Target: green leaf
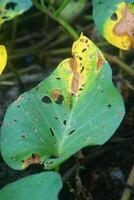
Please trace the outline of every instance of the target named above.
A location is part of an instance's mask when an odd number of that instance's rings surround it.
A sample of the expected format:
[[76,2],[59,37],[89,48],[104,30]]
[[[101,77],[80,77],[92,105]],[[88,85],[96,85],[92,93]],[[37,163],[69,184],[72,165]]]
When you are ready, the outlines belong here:
[[53,73],[36,87],[20,96],[9,108],[6,114],[1,130],[1,152],[4,159],[8,165],[15,169],[23,169],[33,163],[44,163],[45,167],[49,169],[57,166],[85,146],[100,145],[107,141],[113,134],[121,122],[124,115],[124,106],[122,98],[117,90],[114,86],[111,79],[112,77],[110,66],[105,60],[103,55],[97,47],[85,36],[81,35],[79,39],[73,44],[72,51],[72,58],[69,58],[62,61]]
[[4,22],[9,20],[13,18],[18,15],[22,14],[25,11],[29,9],[32,5],[32,1],[30,0],[11,0],[13,1],[7,0],[0,0],[0,25],[4,23]]
[[3,200],[27,200],[25,199],[32,200],[44,200],[42,199],[49,200],[54,200],[58,199],[58,194],[62,186],[61,178],[60,177],[57,173],[53,172],[42,172],[42,173],[34,175],[29,176],[10,184],[9,184],[0,190],[0,199]]
[[[80,1],[71,0],[60,13],[60,15],[66,19],[67,21],[71,21],[79,15],[86,5],[87,1],[88,0],[78,0]],[[60,2],[59,5],[60,5],[62,4],[60,3],[64,1],[59,1]]]
[[133,38],[134,31],[133,33],[134,27],[134,0],[125,0],[127,1],[121,0],[123,1],[117,0],[111,0],[109,4],[109,0],[93,0],[93,17],[96,25],[98,29],[105,39],[113,45],[121,49],[127,50],[134,47],[134,36]]

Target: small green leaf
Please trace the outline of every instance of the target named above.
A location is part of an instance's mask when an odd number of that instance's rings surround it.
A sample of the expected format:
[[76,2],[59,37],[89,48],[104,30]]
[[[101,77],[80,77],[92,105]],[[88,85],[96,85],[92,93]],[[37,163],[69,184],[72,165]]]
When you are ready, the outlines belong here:
[[121,122],[124,115],[124,104],[121,96],[113,84],[111,79],[112,77],[110,66],[99,49],[85,36],[82,35],[73,45],[72,50],[72,58],[69,58],[62,61],[57,68],[48,78],[43,81],[36,87],[20,96],[9,108],[6,114],[1,130],[1,152],[4,159],[8,165],[15,169],[21,170],[33,163],[37,163],[44,164],[46,168],[52,168],[58,165],[85,146],[90,146],[104,143],[111,137]]
[[117,47],[121,49],[127,50],[131,48],[134,48],[134,0],[121,0],[123,1],[117,0],[111,0],[109,4],[109,0],[93,0],[93,17],[96,25],[98,29],[105,39],[112,44]]
[[0,0],[0,25],[4,23],[4,22],[9,20],[13,18],[18,15],[22,14],[25,11],[29,9],[32,5],[32,1],[30,0],[11,0],[13,1],[7,0]]
[[42,173],[34,175],[29,176],[15,182],[9,184],[0,190],[0,199],[3,200],[44,200],[54,200],[58,199],[58,194],[62,186],[61,178],[60,177],[57,173],[53,172],[42,172]]

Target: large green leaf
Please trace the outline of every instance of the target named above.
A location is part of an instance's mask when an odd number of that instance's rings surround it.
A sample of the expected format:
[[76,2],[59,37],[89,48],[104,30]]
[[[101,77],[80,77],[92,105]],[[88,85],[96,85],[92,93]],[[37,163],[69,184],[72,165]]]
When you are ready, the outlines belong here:
[[122,98],[117,90],[114,86],[111,79],[111,70],[109,64],[105,60],[103,55],[97,47],[85,36],[82,35],[73,45],[72,50],[72,58],[66,59],[62,61],[54,72],[46,79],[40,83],[37,87],[22,95],[10,106],[5,116],[1,131],[1,148],[2,156],[9,166],[15,169],[22,169],[33,163],[44,163],[46,168],[52,168],[61,163],[76,152],[82,148],[89,145],[90,146],[104,143],[111,137],[121,122],[124,115],[124,106]]
[[0,25],[6,21],[11,19],[18,15],[22,14],[25,11],[29,9],[32,5],[32,1],[30,0],[11,0],[13,1],[7,0],[0,0]]
[[58,194],[62,186],[61,178],[60,177],[57,173],[53,172],[42,172],[42,173],[34,175],[33,175],[23,178],[20,180],[13,183],[9,184],[0,190],[0,199],[3,200],[54,200],[58,199]]
[[127,50],[134,47],[134,21],[134,0],[110,0],[110,3],[109,0],[93,0],[93,17],[96,25],[98,29],[105,39],[112,44],[117,47],[122,49]]

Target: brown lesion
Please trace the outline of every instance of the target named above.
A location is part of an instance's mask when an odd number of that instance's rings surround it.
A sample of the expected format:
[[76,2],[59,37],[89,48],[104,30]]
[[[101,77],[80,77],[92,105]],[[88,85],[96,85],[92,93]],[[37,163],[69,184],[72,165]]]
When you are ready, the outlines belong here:
[[42,164],[40,156],[37,154],[32,154],[32,156],[31,156],[24,161],[24,164],[25,168],[26,168],[32,164]]
[[72,93],[75,94],[79,91],[79,84],[80,76],[78,72],[76,73],[74,73],[72,80],[71,87]]
[[69,64],[71,69],[73,72],[74,74],[77,70],[78,66],[77,61],[75,55],[73,55],[73,57],[69,60]]
[[105,62],[105,61],[99,53],[98,55],[97,68],[98,70],[101,69]]
[[51,97],[55,100],[57,100],[58,99],[61,94],[62,96],[61,90],[57,89],[54,89],[51,93]]
[[75,56],[73,54],[73,58],[70,59],[69,62],[70,67],[73,73],[73,77],[71,83],[71,91],[74,95],[75,94],[79,91],[79,84],[80,76],[78,70],[78,64]]
[[133,14],[128,6],[126,6],[122,11],[122,15],[123,15],[122,19],[115,25],[114,30],[113,30],[115,35],[119,36],[128,35],[129,39],[130,37],[131,42],[131,46],[133,49],[134,45],[134,14]]
[[63,104],[62,103],[64,100],[64,96],[62,94],[61,90],[57,89],[53,89],[55,90],[52,90],[51,95],[52,98],[54,99],[55,103],[59,104]]

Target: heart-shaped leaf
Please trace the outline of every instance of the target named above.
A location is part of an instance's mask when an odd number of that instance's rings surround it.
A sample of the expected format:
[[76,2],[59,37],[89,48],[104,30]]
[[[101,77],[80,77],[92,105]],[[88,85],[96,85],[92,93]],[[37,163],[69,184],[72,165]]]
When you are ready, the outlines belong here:
[[58,165],[82,148],[89,145],[90,146],[104,143],[111,137],[121,122],[124,115],[124,105],[121,96],[114,86],[111,79],[111,70],[103,55],[97,47],[85,36],[82,35],[73,45],[72,50],[72,58],[66,59],[62,61],[54,72],[46,79],[40,83],[37,87],[22,95],[10,106],[5,116],[4,122],[1,131],[1,150],[3,157],[9,166],[15,169],[22,169],[33,163],[44,163],[46,168],[52,168]]
[[93,0],[93,17],[96,25],[101,34],[103,35],[106,40],[115,46],[122,49],[127,50],[134,47],[134,0],[125,0],[127,1],[121,0],[111,0],[109,3],[109,0]]
[[0,25],[4,23],[4,22],[13,18],[18,15],[22,14],[25,11],[29,9],[32,5],[32,1],[30,0],[11,0],[13,1],[7,0],[0,0]]
[[6,65],[7,59],[7,55],[5,47],[2,45],[0,45],[0,75],[2,73]]
[[61,178],[60,177],[57,173],[53,172],[42,172],[42,173],[34,175],[33,175],[23,178],[20,180],[13,183],[9,184],[2,189],[0,191],[0,199],[3,200],[27,200],[25,199],[32,200],[44,200],[42,199],[49,200],[54,200],[58,199],[58,194],[62,186]]

